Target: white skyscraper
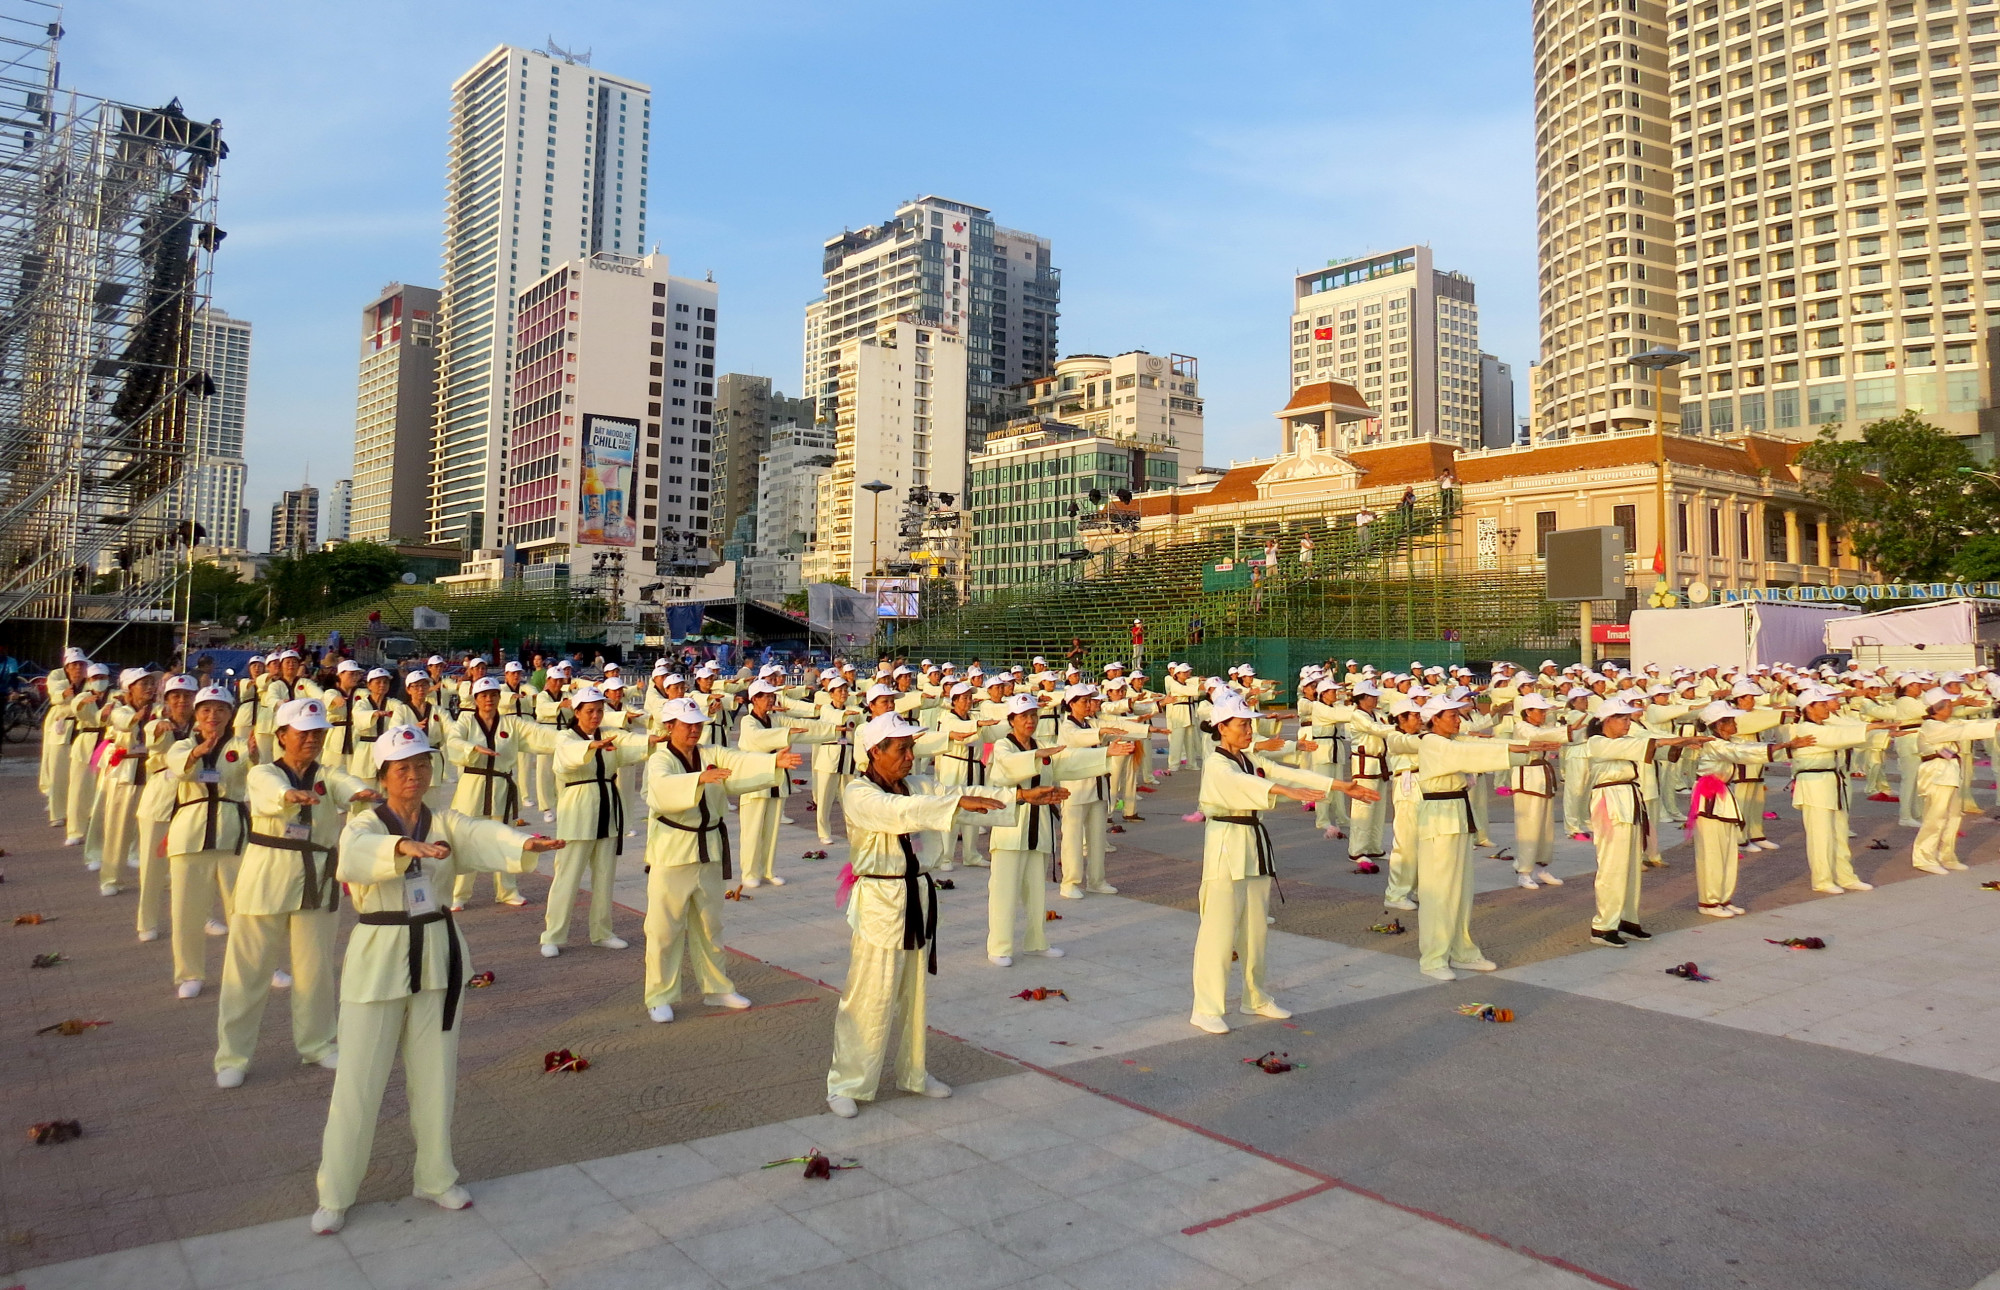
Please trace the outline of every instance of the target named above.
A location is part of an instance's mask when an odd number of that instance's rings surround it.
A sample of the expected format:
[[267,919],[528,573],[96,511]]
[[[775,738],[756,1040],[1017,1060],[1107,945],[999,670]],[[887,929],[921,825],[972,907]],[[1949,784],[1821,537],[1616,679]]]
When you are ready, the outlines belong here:
[[496,545],[505,537],[503,479],[513,366],[513,324],[518,294],[557,264],[604,253],[637,256],[644,246],[650,94],[646,84],[596,71],[580,58],[502,45],[454,83],[444,244],[437,420],[429,494],[428,534],[433,541],[459,541],[468,548]]
[[350,540],[352,514],[353,482],[350,478],[335,481],[332,487],[328,509],[321,536],[323,541],[344,542]]
[[247,513],[242,506],[248,471],[243,456],[252,324],[232,317],[219,310],[209,309],[198,312],[191,327],[192,368],[207,374],[214,386],[209,397],[189,402],[189,454],[182,496],[176,500],[175,513],[194,519],[205,531],[204,543],[216,547],[243,548],[248,546]]

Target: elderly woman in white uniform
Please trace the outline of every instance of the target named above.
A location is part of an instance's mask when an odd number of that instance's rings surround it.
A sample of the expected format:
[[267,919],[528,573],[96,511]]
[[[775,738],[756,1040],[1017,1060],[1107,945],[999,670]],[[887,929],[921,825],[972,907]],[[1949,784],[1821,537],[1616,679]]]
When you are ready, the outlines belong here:
[[[460,714],[446,726],[444,757],[459,770],[451,800],[451,809],[468,816],[514,824],[520,823],[522,804],[520,777],[524,772],[526,755],[552,753],[556,742],[552,731],[518,715],[503,714],[500,710],[504,687],[498,679],[483,675],[470,682],[466,702]],[[513,907],[524,906],[528,901],[519,893],[517,877],[510,869],[493,871],[496,901]],[[478,874],[470,868],[461,868],[448,895],[452,912],[461,911],[474,892]]]
[[506,823],[425,804],[435,758],[427,737],[415,726],[399,725],[381,735],[375,753],[384,803],[351,819],[340,838],[338,877],[351,891],[360,919],[350,938],[341,977],[339,1037],[344,1060],[335,1075],[317,1179],[318,1203],[310,1228],[321,1235],[339,1231],[367,1171],[383,1094],[399,1047],[402,1053],[412,1133],[415,1140],[414,1195],[451,1211],[466,1208],[472,1199],[458,1183],[451,1142],[462,990],[471,969],[468,949],[443,901],[458,871],[530,872],[539,852],[561,849],[562,842],[515,830]]
[[236,700],[227,688],[215,684],[196,693],[190,735],[170,746],[163,758],[174,797],[166,828],[170,923],[176,993],[181,1000],[198,997],[205,981],[207,938],[227,934],[227,924],[212,917],[218,892],[225,921],[233,911],[233,889],[250,826],[247,779],[252,763],[249,742],[230,733]]

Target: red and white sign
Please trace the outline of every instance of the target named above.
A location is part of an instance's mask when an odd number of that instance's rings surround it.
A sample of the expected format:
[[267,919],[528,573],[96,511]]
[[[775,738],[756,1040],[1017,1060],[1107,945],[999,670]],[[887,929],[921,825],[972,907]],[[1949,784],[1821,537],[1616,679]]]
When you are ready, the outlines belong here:
[[1629,624],[1593,624],[1591,630],[1592,643],[1597,644],[1629,644],[1631,640],[1631,630]]

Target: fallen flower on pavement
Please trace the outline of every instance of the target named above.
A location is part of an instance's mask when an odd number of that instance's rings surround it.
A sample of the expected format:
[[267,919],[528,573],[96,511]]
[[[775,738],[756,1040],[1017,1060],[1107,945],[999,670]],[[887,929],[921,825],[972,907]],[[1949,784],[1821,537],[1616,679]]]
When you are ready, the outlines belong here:
[[79,1035],[92,1028],[106,1026],[113,1023],[107,1020],[89,1020],[78,1018],[70,1018],[35,1031],[37,1035],[54,1033],[66,1036]]
[[31,968],[49,968],[69,961],[59,952],[53,952],[35,955],[31,962]]
[[1368,929],[1375,933],[1387,935],[1405,934],[1406,930],[1401,924],[1399,919],[1393,919],[1388,922],[1372,925]]
[[54,921],[54,916],[47,916],[37,912],[32,912],[17,916],[13,921],[15,926],[26,925],[38,925]]
[[1266,1073],[1277,1074],[1295,1070],[1295,1064],[1289,1060],[1289,1054],[1272,1051],[1258,1057],[1241,1059],[1246,1064],[1253,1065]]
[[1666,974],[1675,976],[1682,979],[1700,982],[1713,981],[1713,977],[1700,971],[1696,963],[1689,961],[1664,970]]
[[64,1142],[83,1136],[80,1121],[72,1119],[43,1122],[29,1126],[28,1135],[30,1141],[39,1145],[52,1144]]
[[1482,1003],[1471,1003],[1458,1006],[1457,1010],[1460,1014],[1490,1022],[1501,1023],[1512,1022],[1515,1018],[1512,1010]]
[[1033,987],[1008,997],[1033,1001],[1043,1001],[1053,997],[1068,1001],[1068,996],[1063,990],[1045,987]]
[[495,981],[495,974],[489,970],[475,974],[465,982],[469,988],[483,988],[492,986]]
[[570,1072],[580,1072],[588,1069],[590,1064],[587,1060],[574,1054],[569,1049],[562,1049],[545,1053],[545,1073]]
[[1768,943],[1779,945],[1789,949],[1805,949],[1816,950],[1826,948],[1826,943],[1821,937],[1792,937],[1781,939],[1765,938]]

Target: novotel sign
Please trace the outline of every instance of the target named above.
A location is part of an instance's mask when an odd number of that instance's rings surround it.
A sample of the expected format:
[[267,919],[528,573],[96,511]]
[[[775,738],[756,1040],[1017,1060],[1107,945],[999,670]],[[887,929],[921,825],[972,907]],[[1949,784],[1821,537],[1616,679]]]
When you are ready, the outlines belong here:
[[2000,598],[2000,582],[1973,582],[1886,584],[1846,586],[1804,586],[1773,588],[1723,588],[1716,591],[1720,603],[1750,601],[1775,602],[1835,602],[1856,603],[1881,600],[1915,600],[1971,598]]
[[645,272],[638,266],[606,261],[598,258],[592,258],[586,262],[594,270],[614,272],[637,277],[643,277]]

